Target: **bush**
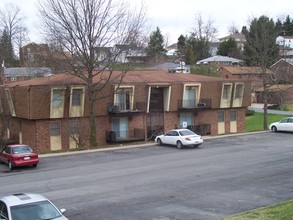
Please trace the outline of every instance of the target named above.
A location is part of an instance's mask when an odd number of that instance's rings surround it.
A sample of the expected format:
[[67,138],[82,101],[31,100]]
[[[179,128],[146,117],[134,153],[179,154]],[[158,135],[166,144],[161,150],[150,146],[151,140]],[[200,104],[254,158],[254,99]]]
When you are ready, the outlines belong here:
[[250,109],[247,109],[246,112],[246,116],[250,116],[254,115],[255,111]]

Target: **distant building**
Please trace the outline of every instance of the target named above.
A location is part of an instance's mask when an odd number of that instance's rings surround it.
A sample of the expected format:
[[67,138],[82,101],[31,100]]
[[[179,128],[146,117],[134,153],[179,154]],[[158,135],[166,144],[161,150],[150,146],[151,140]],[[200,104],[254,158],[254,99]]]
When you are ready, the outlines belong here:
[[244,49],[244,45],[246,41],[245,35],[240,33],[234,33],[219,39],[220,42],[223,42],[229,40],[231,38],[235,40],[239,48],[242,50]]
[[72,60],[72,57],[71,53],[67,52],[54,51],[50,50],[48,44],[39,44],[32,42],[20,48],[19,56],[20,58],[20,62],[22,67],[50,67],[55,73],[59,72],[63,72],[68,69]]
[[17,81],[22,81],[31,79],[36,78],[49,76],[53,75],[52,71],[50,68],[44,67],[17,67],[13,68],[4,68],[4,75],[1,77],[3,78],[2,83],[9,83]]
[[280,46],[285,47],[283,48],[290,47],[288,48],[293,48],[293,36],[278,36],[276,39],[276,43]]
[[199,65],[203,64],[205,65],[210,64],[214,64],[220,66],[240,66],[244,64],[244,61],[239,59],[234,58],[226,56],[217,55],[204,59],[200,60],[195,64]]

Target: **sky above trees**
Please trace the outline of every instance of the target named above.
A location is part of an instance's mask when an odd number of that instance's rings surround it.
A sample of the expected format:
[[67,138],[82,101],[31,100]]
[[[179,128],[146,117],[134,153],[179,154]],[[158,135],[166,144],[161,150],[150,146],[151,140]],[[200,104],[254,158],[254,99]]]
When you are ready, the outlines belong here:
[[[161,0],[130,0],[131,5],[138,5],[144,1],[149,19],[150,33],[158,27],[159,27],[165,39],[167,39],[169,44],[175,43],[181,34],[189,34],[195,22],[195,17],[199,12],[205,20],[212,19],[214,22],[214,26],[218,29],[217,36],[218,38],[227,35],[229,27],[233,25],[241,30],[241,27],[247,25],[249,19],[263,15],[266,15],[275,20],[278,18],[285,19],[285,16],[289,15],[293,18],[293,10],[290,0],[281,0],[277,1],[273,0],[256,0],[236,1],[224,0],[220,1],[214,0],[205,1],[183,0],[179,1]],[[41,44],[41,39],[38,31],[40,26],[36,7],[39,0],[1,0],[0,8],[5,8],[5,4],[10,3],[17,5],[21,8],[23,14],[27,17],[26,22],[30,32],[31,40]]]

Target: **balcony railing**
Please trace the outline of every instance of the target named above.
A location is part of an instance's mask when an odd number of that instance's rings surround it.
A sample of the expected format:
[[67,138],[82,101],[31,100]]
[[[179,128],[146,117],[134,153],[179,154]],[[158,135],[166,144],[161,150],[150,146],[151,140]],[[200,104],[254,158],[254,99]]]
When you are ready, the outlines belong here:
[[146,107],[144,102],[134,102],[133,107],[134,108],[129,107],[131,106],[130,103],[119,103],[109,104],[108,107],[108,113],[112,115],[130,115],[139,113],[144,112]]
[[106,139],[107,143],[119,143],[128,142],[139,141],[143,141],[145,138],[145,130],[143,129],[135,128],[131,130],[111,131],[106,131]]
[[[199,124],[197,125],[188,125],[187,128],[188,129],[196,133],[196,134],[203,135],[207,135],[211,134],[211,125],[209,124]],[[182,128],[181,126],[178,127]]]
[[197,99],[199,100],[191,99],[185,99],[181,100],[178,100],[178,110],[191,110],[206,109],[211,108],[211,99]]

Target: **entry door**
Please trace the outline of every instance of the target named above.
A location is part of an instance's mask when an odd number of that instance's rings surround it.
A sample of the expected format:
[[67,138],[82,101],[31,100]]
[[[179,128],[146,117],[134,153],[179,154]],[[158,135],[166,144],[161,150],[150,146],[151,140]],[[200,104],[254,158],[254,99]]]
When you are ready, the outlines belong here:
[[180,116],[180,126],[181,128],[185,128],[189,125],[190,125],[194,124],[192,122],[192,113],[181,113]]

